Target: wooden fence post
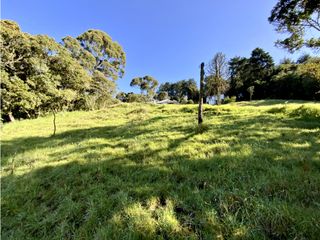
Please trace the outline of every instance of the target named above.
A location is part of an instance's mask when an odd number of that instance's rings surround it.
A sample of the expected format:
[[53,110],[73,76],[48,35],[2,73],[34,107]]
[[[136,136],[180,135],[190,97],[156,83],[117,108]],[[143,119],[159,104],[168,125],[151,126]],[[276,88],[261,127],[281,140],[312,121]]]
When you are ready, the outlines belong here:
[[202,124],[203,120],[203,99],[204,77],[204,63],[201,63],[200,78],[200,85],[199,100],[198,117],[198,123],[199,125]]

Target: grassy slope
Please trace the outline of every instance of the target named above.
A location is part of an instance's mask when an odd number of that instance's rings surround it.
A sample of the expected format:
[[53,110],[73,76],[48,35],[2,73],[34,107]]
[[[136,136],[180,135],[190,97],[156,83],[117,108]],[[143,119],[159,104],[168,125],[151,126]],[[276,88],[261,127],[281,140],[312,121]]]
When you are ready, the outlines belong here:
[[50,137],[52,130],[52,118],[48,117],[12,123],[4,125],[2,133],[2,195],[1,199],[2,239],[267,239],[319,239],[320,229],[320,104],[308,103],[301,107],[302,103],[290,103],[283,105],[281,101],[262,101],[227,105],[219,107],[205,106],[205,124],[200,130],[196,126],[196,105],[164,106],[125,104],[100,111],[61,113],[57,117],[58,131],[56,137]]

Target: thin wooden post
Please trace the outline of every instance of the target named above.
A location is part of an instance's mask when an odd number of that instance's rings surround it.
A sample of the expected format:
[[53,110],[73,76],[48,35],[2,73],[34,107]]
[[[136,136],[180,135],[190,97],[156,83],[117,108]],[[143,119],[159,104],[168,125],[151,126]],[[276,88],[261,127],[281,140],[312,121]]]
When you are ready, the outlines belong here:
[[56,132],[56,114],[54,109],[52,109],[53,115],[53,125],[54,129],[52,137],[53,136],[55,136]]
[[198,123],[199,125],[202,124],[203,120],[203,96],[204,80],[204,63],[201,63],[200,78],[200,85],[199,100],[198,117]]

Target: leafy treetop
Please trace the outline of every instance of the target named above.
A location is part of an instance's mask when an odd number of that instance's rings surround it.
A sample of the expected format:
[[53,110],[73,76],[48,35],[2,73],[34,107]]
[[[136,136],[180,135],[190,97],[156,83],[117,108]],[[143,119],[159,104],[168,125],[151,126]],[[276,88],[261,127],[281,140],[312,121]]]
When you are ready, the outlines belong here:
[[277,41],[277,45],[287,49],[291,52],[299,49],[304,46],[311,48],[316,50],[320,48],[320,37],[313,37],[308,39],[304,39],[307,29],[312,30],[319,34],[320,30],[320,0],[280,0],[273,9],[269,18],[269,22],[275,25],[278,32],[283,33],[287,33],[290,35],[288,37],[282,40]]

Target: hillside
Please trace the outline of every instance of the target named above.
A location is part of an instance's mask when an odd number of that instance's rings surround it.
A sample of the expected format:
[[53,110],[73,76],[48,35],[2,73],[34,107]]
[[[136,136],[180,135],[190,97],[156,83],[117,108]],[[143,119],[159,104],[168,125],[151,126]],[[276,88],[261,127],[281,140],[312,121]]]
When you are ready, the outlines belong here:
[[204,126],[197,128],[197,105],[163,105],[121,104],[102,110],[87,112],[65,112],[57,114],[57,134],[52,137],[52,116],[31,120],[18,121],[2,125],[2,179],[1,214],[3,239],[294,239],[319,239],[320,232],[320,103],[271,101],[244,102],[218,106],[204,106]]

